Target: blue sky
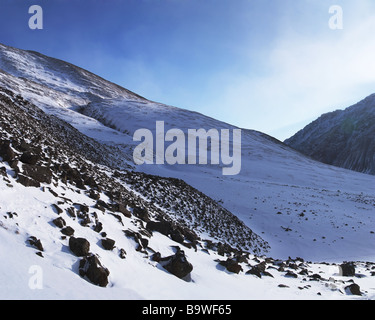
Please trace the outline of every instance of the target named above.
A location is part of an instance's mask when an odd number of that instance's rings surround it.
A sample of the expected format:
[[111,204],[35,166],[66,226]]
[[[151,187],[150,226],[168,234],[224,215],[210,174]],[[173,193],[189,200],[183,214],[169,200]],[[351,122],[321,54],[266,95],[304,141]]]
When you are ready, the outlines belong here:
[[[375,45],[375,2],[370,0],[127,0],[0,0],[0,42],[20,48],[34,50],[75,64],[123,86],[149,99],[183,108],[194,110],[241,127],[262,131],[282,140],[290,136],[323,113],[348,106],[375,92],[375,65],[374,61]],[[28,28],[29,8],[33,3],[43,7],[44,30],[32,30]],[[344,29],[333,30],[327,25],[331,16],[328,11],[331,5],[340,5],[343,10]]]

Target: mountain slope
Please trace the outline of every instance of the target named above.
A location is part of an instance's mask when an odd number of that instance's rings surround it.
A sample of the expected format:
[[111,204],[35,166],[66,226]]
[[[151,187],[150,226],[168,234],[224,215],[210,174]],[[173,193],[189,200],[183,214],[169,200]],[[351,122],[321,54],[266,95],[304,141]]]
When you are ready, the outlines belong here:
[[339,110],[325,114],[285,141],[286,144],[303,153],[319,161],[329,164],[369,174],[375,174],[375,142],[373,138],[375,134],[375,95],[371,95],[360,102],[344,110]]
[[[0,299],[166,299],[336,299],[366,299],[375,297],[373,270],[375,263],[354,262],[340,266],[332,263],[310,263],[301,258],[281,260],[258,254],[266,253],[268,245],[235,217],[217,203],[181,180],[164,178],[125,170],[118,171],[97,162],[105,162],[99,151],[108,148],[85,136],[63,121],[42,111],[9,90],[0,88],[0,241],[2,245],[0,271]],[[80,240],[87,244],[79,249],[87,248],[87,257],[79,253],[76,243]],[[341,273],[348,268],[353,269],[361,278]],[[94,268],[86,265],[92,257],[100,264]],[[248,247],[251,252],[243,251]]]
[[[20,95],[47,113],[67,122],[83,134],[116,150],[108,157],[116,163],[108,164],[112,169],[127,170],[131,167],[137,172],[183,180],[192,187],[220,204],[222,208],[233,214],[250,229],[269,243],[271,255],[282,258],[297,256],[307,259],[337,261],[366,259],[375,255],[372,246],[373,236],[372,229],[374,202],[374,177],[326,165],[304,156],[282,143],[262,133],[250,130],[242,130],[242,158],[240,174],[235,176],[222,176],[222,165],[149,165],[135,166],[132,160],[132,151],[136,143],[132,140],[135,129],[145,128],[155,132],[155,122],[161,120],[165,122],[165,130],[176,128],[183,130],[204,128],[235,129],[232,125],[221,122],[201,114],[149,101],[118,86],[70,64],[32,52],[12,48],[1,45],[1,57],[0,85]],[[31,68],[26,67],[30,59]],[[143,192],[148,192],[146,185]]]

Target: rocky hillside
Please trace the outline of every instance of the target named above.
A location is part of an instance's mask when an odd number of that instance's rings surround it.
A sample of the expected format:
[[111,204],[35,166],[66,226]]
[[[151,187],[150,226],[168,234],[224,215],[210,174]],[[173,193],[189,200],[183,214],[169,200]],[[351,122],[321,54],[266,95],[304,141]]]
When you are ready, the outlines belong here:
[[286,144],[318,161],[329,164],[364,173],[375,174],[375,141],[373,138],[375,134],[375,95],[371,95],[359,103],[344,110],[339,110],[325,114],[285,141]]
[[[199,298],[199,292],[205,292],[205,281],[215,281],[209,287],[222,283],[241,285],[236,291],[239,298],[256,298],[248,288],[254,286],[266,292],[276,292],[276,297],[298,297],[298,290],[310,297],[332,296],[351,297],[367,296],[371,293],[352,280],[359,276],[373,277],[375,267],[372,263],[352,262],[340,264],[318,264],[305,261],[301,258],[283,260],[267,257],[268,244],[219,204],[179,179],[164,178],[131,171],[110,169],[111,155],[117,151],[85,137],[67,123],[45,113],[9,90],[0,89],[0,154],[1,196],[0,237],[6,257],[1,260],[11,263],[18,255],[19,259],[12,267],[14,273],[17,269],[42,270],[48,274],[47,287],[42,298],[56,297],[67,298],[67,288],[75,282],[75,294],[69,293],[69,298],[102,297],[103,293],[87,288],[84,283],[113,290],[105,295],[118,298],[143,297],[155,299],[183,297],[180,292],[188,292],[187,297]],[[0,278],[5,288],[11,279],[11,290],[1,291],[0,296],[4,298],[24,297],[35,298],[35,289],[45,289],[39,281],[29,282],[27,291],[13,277]],[[158,271],[164,282],[138,275],[129,277],[129,265],[131,270],[141,270],[151,275]],[[183,291],[175,290],[180,285],[165,277],[166,273],[174,279],[193,285]],[[226,297],[225,292],[214,290],[217,297]],[[9,275],[6,263],[2,263],[3,273]],[[76,275],[84,282],[78,285]],[[203,281],[202,274],[210,279]],[[36,254],[34,259],[30,255],[32,251]],[[160,288],[170,288],[164,293]]]
[[[234,128],[200,114],[152,102],[75,66],[34,52],[24,51],[0,45],[0,118],[0,261],[0,298],[33,299],[39,298],[80,299],[167,299],[352,298],[374,298],[374,263],[364,262],[373,258],[374,216],[373,178],[369,176],[319,163],[258,132],[243,129],[241,174],[237,176],[222,176],[220,166],[164,166],[134,167],[131,161],[131,133],[138,128],[152,128],[158,118],[173,126],[184,124],[184,128]],[[325,263],[314,263],[310,260],[329,261]]]
[[[247,250],[257,254],[267,252],[268,244],[248,228],[236,217],[205,195],[180,180],[163,178],[130,171],[121,171],[110,169],[113,165],[112,157],[116,152],[115,148],[103,145],[83,135],[65,122],[47,114],[8,90],[0,89],[0,106],[1,110],[0,129],[0,157],[11,169],[10,171],[3,167],[1,173],[9,188],[13,187],[7,176],[11,176],[20,184],[29,188],[37,188],[44,192],[49,192],[56,198],[56,202],[51,204],[51,211],[58,213],[52,224],[62,229],[60,234],[69,237],[69,246],[73,253],[78,249],[78,256],[88,256],[90,245],[87,241],[75,242],[74,231],[66,217],[78,221],[80,225],[91,229],[93,233],[100,233],[104,228],[100,215],[112,215],[118,222],[118,228],[124,227],[123,219],[131,219],[135,226],[134,230],[123,230],[125,235],[138,243],[136,250],[148,253],[148,239],[154,230],[188,248],[197,248],[201,241],[208,240],[212,247],[228,248],[224,250]],[[56,190],[58,187],[81,194],[85,201],[78,203]],[[113,250],[115,241],[102,234],[101,246]],[[29,243],[43,253],[43,246],[36,235],[29,237]],[[97,258],[93,257],[82,263],[99,265]],[[8,212],[9,217],[15,217],[19,214]],[[126,255],[120,248],[120,255]],[[204,240],[201,235],[209,235]]]

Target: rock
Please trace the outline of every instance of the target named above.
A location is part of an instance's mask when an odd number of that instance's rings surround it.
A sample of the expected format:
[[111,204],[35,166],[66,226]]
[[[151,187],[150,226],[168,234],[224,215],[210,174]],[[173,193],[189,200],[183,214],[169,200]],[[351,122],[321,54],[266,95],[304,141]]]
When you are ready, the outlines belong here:
[[102,239],[101,242],[102,247],[106,250],[113,250],[115,245],[115,241],[111,239],[107,238],[106,239]]
[[159,252],[154,253],[151,257],[151,261],[155,261],[157,262],[161,261],[161,253]]
[[66,210],[70,217],[75,218],[76,216],[75,209],[74,207],[70,207],[66,209]]
[[142,220],[149,223],[150,219],[148,215],[147,209],[138,207],[135,207],[133,210],[133,214]]
[[350,262],[345,262],[339,266],[340,274],[341,276],[345,276],[350,277],[355,276],[355,268],[354,263]]
[[25,175],[41,183],[45,183],[50,184],[52,180],[52,171],[48,168],[44,166],[32,165],[27,164],[23,164],[22,166],[24,175]]
[[132,214],[131,213],[126,207],[127,206],[120,203],[116,203],[118,204],[113,205],[113,209],[116,211],[117,211],[123,214],[125,217],[130,218],[131,218]]
[[185,238],[184,237],[182,233],[177,229],[173,229],[175,230],[172,230],[171,235],[170,233],[171,237],[172,240],[182,244],[183,243]]
[[239,264],[236,259],[228,258],[228,259],[224,261],[222,260],[214,260],[217,262],[221,265],[225,267],[227,271],[235,273],[239,274],[238,273],[244,270],[242,268]]
[[121,248],[119,253],[119,257],[122,259],[125,259],[126,257],[126,251],[122,248]]
[[217,247],[217,253],[222,256],[226,255],[225,254],[229,255],[230,254],[234,251],[232,247],[226,243],[224,243],[218,242]]
[[185,254],[183,250],[178,250],[175,254],[175,255],[165,258],[161,259],[167,262],[162,264],[163,267],[172,274],[181,279],[187,277],[193,269],[193,268],[192,264],[187,261]]
[[313,274],[309,276],[310,280],[315,281],[323,280],[322,279],[322,277],[318,274],[314,273],[316,274]]
[[61,217],[59,217],[57,218],[52,221],[57,227],[62,228],[66,225],[66,224],[65,220]]
[[96,205],[99,208],[109,209],[109,206],[105,201],[101,200],[97,200]]
[[30,236],[28,239],[29,244],[33,246],[37,249],[41,251],[44,251],[44,249],[40,240],[41,239],[38,239],[34,236]]
[[6,140],[7,141],[1,141],[0,148],[0,155],[3,159],[4,161],[8,162],[14,160],[14,159],[16,155],[10,145],[10,141]]
[[1,167],[0,170],[0,175],[2,175],[4,177],[8,177],[6,168],[5,167]]
[[149,221],[146,226],[146,230],[147,229],[151,231],[156,231],[161,233],[162,234],[167,236],[172,232],[173,228],[171,223],[163,220],[164,221]]
[[285,275],[285,277],[289,277],[296,278],[299,276],[297,274],[289,270],[288,270]]
[[98,233],[102,231],[103,227],[103,226],[101,222],[97,222],[96,225],[95,225],[93,230]]
[[86,205],[82,204],[78,204],[79,206],[79,211],[81,211],[83,213],[89,213],[89,207]]
[[37,155],[33,154],[29,152],[24,152],[21,156],[19,160],[23,163],[26,164],[32,165],[36,165],[40,157]]
[[63,214],[63,211],[58,205],[54,204],[50,205],[54,208],[58,215],[59,213],[59,216],[62,212]]
[[360,288],[358,284],[352,283],[354,284],[348,285],[350,286],[345,287],[345,291],[348,292],[352,293],[350,294],[361,296],[362,294],[360,290]]
[[26,187],[35,187],[39,188],[40,187],[40,183],[31,178],[25,176],[21,174],[18,174],[17,182],[21,184]]
[[88,255],[90,249],[90,245],[89,241],[83,238],[80,238],[70,237],[69,242],[69,247],[72,252],[77,256],[84,256]]
[[89,196],[91,199],[98,200],[100,199],[100,194],[95,192],[94,190],[90,189]]
[[308,270],[303,268],[298,274],[301,275],[309,275],[309,274]]
[[227,260],[226,269],[230,272],[238,274],[242,271],[243,271],[242,267],[239,265],[237,261],[230,259],[228,262]]
[[61,230],[61,234],[62,233],[67,236],[71,236],[73,235],[75,231],[72,227],[68,226],[64,228]]
[[85,226],[86,226],[92,222],[88,214],[87,213],[79,212],[78,215],[77,215],[80,220],[79,221],[80,225]]
[[110,273],[108,269],[102,266],[97,256],[92,254],[84,258],[80,262],[79,269],[79,273],[81,277],[86,277],[92,283],[101,287],[105,287],[109,284],[108,277]]
[[148,239],[141,237],[140,240],[140,244],[144,250],[145,249],[148,247],[149,241]]
[[261,278],[263,273],[265,273],[266,262],[265,264],[265,261],[254,266],[249,270],[245,273],[248,274],[252,274],[260,278]]
[[77,178],[73,180],[75,184],[76,187],[82,190],[86,190],[86,188],[84,182],[81,178]]

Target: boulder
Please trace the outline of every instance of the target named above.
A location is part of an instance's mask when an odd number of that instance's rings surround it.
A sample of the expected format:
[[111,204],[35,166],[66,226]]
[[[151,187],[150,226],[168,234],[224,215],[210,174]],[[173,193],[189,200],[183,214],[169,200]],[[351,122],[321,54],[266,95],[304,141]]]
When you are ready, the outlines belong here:
[[65,220],[61,217],[59,217],[57,218],[52,221],[57,227],[62,228],[66,225],[66,224]]
[[100,198],[100,194],[91,189],[90,189],[89,193],[89,197],[94,200],[99,200]]
[[41,186],[39,182],[34,180],[34,179],[27,177],[21,174],[18,174],[17,182],[21,184],[26,187],[34,187],[39,188]]
[[222,260],[216,260],[219,264],[223,266],[230,272],[237,273],[237,274],[244,270],[242,269],[240,264],[234,259],[228,258],[228,259],[224,261]]
[[10,145],[10,141],[6,140],[7,141],[1,141],[0,144],[0,155],[3,159],[3,160],[8,162],[13,160],[14,159],[16,155]]
[[242,266],[238,264],[239,263],[231,259],[230,262],[229,260],[226,266],[226,269],[230,272],[239,274],[242,270],[243,272]]
[[77,256],[87,256],[89,252],[90,248],[90,244],[89,241],[84,238],[80,238],[70,237],[69,242],[69,247],[72,252]]
[[102,223],[98,221],[95,225],[93,230],[96,232],[98,232],[98,233],[102,231],[103,227]]
[[147,210],[148,209],[137,207],[136,206],[133,210],[133,214],[142,220],[146,222],[149,222],[150,220]]
[[63,213],[63,211],[58,205],[54,204],[51,205],[52,207],[57,213],[57,214],[61,215],[59,214]]
[[42,166],[35,165],[23,164],[23,167],[22,165],[24,175],[25,175],[41,183],[45,183],[50,184],[52,180],[52,172],[49,168]]
[[125,249],[121,248],[119,252],[119,256],[121,259],[125,259],[126,257],[126,253]]
[[106,250],[113,250],[115,245],[115,241],[111,239],[107,238],[106,239],[102,239],[101,242],[102,247]]
[[7,172],[5,167],[1,167],[0,170],[0,175],[4,177],[8,177]]
[[102,266],[97,256],[92,254],[83,258],[80,262],[79,269],[79,273],[81,277],[85,277],[92,283],[101,287],[105,287],[109,284],[108,277],[110,273],[108,269]]
[[355,268],[354,263],[350,262],[345,262],[339,266],[340,274],[341,276],[345,276],[350,277],[355,276]]
[[251,274],[256,276],[260,278],[263,276],[261,275],[265,273],[266,264],[265,261],[254,266],[252,266],[252,268],[245,273],[247,274]]
[[350,294],[361,296],[362,294],[360,290],[360,288],[358,284],[352,283],[354,284],[348,285],[350,286],[345,287],[345,291],[348,293],[352,293]]
[[162,220],[164,221],[149,221],[146,226],[146,230],[147,229],[151,231],[156,231],[161,233],[162,234],[167,236],[172,232],[173,228],[172,223]]
[[64,228],[61,230],[61,234],[62,233],[67,236],[71,236],[73,235],[75,231],[72,227],[68,226]]
[[38,239],[34,236],[30,236],[28,239],[29,244],[33,246],[37,249],[41,251],[44,251],[44,249],[40,240],[41,239]]
[[181,279],[187,277],[193,269],[193,268],[192,264],[187,261],[185,254],[183,250],[178,250],[175,254],[175,255],[165,258],[162,259],[164,263],[162,265],[164,268],[172,274]]
[[185,238],[184,237],[182,233],[176,228],[177,229],[173,229],[170,235],[172,240],[182,244],[183,243]]
[[32,165],[36,165],[40,157],[37,155],[33,154],[29,152],[24,152],[21,156],[19,160],[23,163],[26,164]]
[[284,275],[285,277],[298,278],[298,275],[292,271],[288,270],[287,271],[285,275]]
[[132,214],[131,213],[126,207],[127,206],[121,203],[117,203],[112,206],[115,211],[122,213],[125,217],[130,218],[131,218]]

